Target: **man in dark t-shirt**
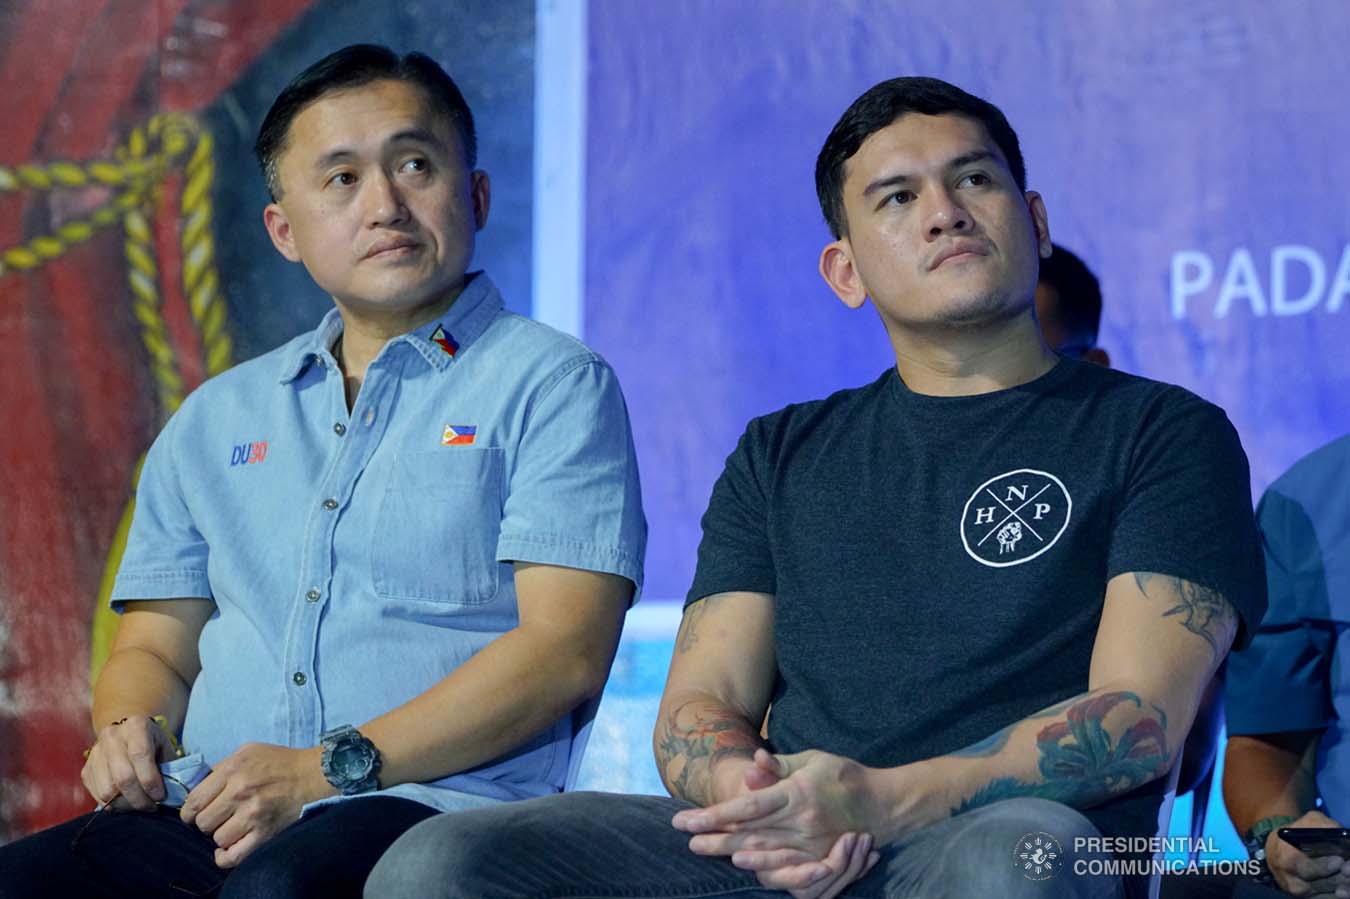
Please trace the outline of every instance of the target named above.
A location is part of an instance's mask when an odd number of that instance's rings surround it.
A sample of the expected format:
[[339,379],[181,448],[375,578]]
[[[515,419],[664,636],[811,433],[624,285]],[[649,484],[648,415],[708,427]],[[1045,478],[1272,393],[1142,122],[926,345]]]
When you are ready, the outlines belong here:
[[715,488],[654,737],[658,765],[673,799],[575,794],[438,818],[413,828],[384,857],[367,886],[367,896],[677,896],[913,897],[1112,896],[1143,893],[1149,871],[1120,867],[1127,839],[1155,836],[1160,804],[1204,686],[1233,643],[1255,628],[1266,605],[1244,453],[1223,411],[1184,390],[1060,357],[1040,338],[1032,301],[1038,262],[1051,248],[1044,202],[1028,190],[1017,138],[997,108],[935,78],[900,78],[877,85],[857,100],[831,132],[817,161],[817,191],[834,239],[820,255],[822,277],[850,308],[872,301],[891,339],[897,363],[871,384],[752,420]]

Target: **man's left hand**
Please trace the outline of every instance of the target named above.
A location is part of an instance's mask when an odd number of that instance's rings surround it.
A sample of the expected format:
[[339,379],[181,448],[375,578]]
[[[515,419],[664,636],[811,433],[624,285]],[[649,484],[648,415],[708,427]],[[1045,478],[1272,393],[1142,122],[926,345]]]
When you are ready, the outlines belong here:
[[319,748],[295,749],[269,744],[250,743],[245,745],[216,765],[211,774],[190,792],[181,809],[181,819],[212,837],[219,848],[215,852],[215,863],[222,868],[234,868],[264,842],[298,819],[303,806],[333,792],[322,777]]
[[775,756],[762,749],[756,752],[755,764],[778,781],[706,808],[681,811],[673,820],[675,828],[694,834],[689,848],[700,855],[732,856],[736,866],[755,871],[782,867],[790,859],[825,859],[844,833],[881,835],[887,824],[877,782],[879,772],[843,757],[816,750],[790,755]]

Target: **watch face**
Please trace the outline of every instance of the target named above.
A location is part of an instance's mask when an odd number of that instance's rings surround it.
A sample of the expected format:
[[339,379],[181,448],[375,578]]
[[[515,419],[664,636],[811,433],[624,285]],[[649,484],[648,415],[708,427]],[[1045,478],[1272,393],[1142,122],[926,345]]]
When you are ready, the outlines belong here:
[[372,758],[364,745],[354,742],[349,742],[336,748],[332,755],[332,767],[335,774],[342,779],[353,780],[361,780],[370,772]]

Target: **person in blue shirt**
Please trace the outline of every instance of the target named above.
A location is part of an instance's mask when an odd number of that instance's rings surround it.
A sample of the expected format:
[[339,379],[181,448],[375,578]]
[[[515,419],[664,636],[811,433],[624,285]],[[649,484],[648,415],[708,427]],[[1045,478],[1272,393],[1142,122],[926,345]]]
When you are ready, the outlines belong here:
[[1344,637],[1350,622],[1350,436],[1344,436],[1303,458],[1267,489],[1256,512],[1266,559],[1269,609],[1249,648],[1230,656],[1226,701],[1229,739],[1225,757],[1224,794],[1227,810],[1254,857],[1264,858],[1276,886],[1294,896],[1350,896],[1350,852],[1311,857],[1279,837],[1280,828],[1332,828],[1350,822],[1350,643]]
[[489,217],[490,181],[476,165],[472,116],[455,84],[431,58],[360,44],[333,53],[301,74],[277,97],[255,147],[272,196],[263,220],[279,253],[305,266],[336,305],[315,330],[208,382],[188,398],[155,442],[141,473],[134,521],[111,601],[123,618],[93,696],[94,743],[81,776],[103,810],[0,848],[0,896],[137,895],[356,896],[380,853],[403,831],[433,814],[557,792],[574,762],[574,712],[600,694],[627,608],[640,586],[645,530],[628,416],[613,371],[573,338],[507,312],[487,274],[468,272],[476,235]]

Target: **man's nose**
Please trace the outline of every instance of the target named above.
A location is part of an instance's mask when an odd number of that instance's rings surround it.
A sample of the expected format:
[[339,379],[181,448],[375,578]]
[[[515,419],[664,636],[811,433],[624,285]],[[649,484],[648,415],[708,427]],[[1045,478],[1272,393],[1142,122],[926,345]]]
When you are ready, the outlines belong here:
[[368,223],[372,228],[402,222],[408,217],[408,211],[401,192],[397,184],[385,174],[381,173],[366,180],[367,196],[367,213]]
[[971,216],[950,189],[943,187],[926,192],[928,205],[925,211],[925,222],[929,239],[933,239],[950,232],[962,232],[970,230],[972,225]]

